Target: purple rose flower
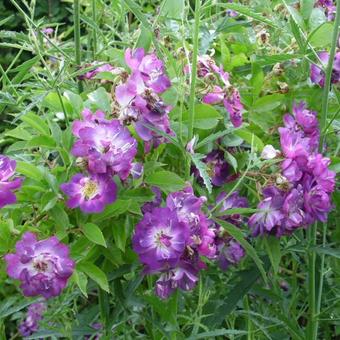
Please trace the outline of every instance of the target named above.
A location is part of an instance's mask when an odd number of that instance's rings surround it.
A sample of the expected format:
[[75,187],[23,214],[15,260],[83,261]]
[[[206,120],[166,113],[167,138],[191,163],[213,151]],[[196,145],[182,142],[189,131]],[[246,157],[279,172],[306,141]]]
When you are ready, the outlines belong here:
[[333,21],[335,18],[336,10],[336,6],[333,1],[334,0],[318,0],[316,3],[317,6],[323,8],[325,11],[326,16],[329,21]]
[[175,266],[178,262],[186,246],[189,235],[189,231],[187,225],[179,221],[175,212],[172,211],[168,208],[156,208],[150,213],[146,213],[141,221],[137,224],[134,236],[133,237],[133,249],[139,256],[141,262],[153,270],[158,270],[166,266]]
[[82,211],[86,213],[98,213],[103,211],[106,205],[113,203],[116,199],[117,195],[117,187],[115,183],[109,175],[101,175],[95,174],[86,176],[82,174],[75,174],[69,183],[63,183],[60,188],[69,198],[67,202],[67,206],[72,209],[79,206]]
[[21,187],[23,178],[18,177],[11,180],[11,179],[15,173],[16,165],[16,161],[9,158],[3,155],[0,155],[0,208],[1,208],[7,205],[16,203],[16,196],[12,191]]
[[143,175],[144,169],[143,164],[138,162],[133,162],[135,163],[132,163],[131,171],[130,171],[133,178],[135,179],[139,179]]
[[150,126],[163,132],[169,135],[175,135],[170,127],[169,113],[172,108],[163,102],[159,95],[169,88],[171,85],[170,81],[165,74],[164,65],[162,61],[157,58],[155,54],[151,54],[145,55],[144,50],[140,48],[134,51],[127,49],[125,53],[125,60],[127,64],[131,69],[132,73],[123,84],[116,87],[116,101],[120,108],[119,113],[119,120],[126,123],[134,122],[136,131],[140,137],[146,142],[146,151],[148,152],[152,144],[155,147],[167,142],[166,138],[148,127]]
[[54,236],[44,240],[38,241],[34,233],[27,232],[22,236],[22,240],[17,242],[16,247],[16,253],[6,255],[5,260],[7,263],[7,272],[10,277],[21,281],[21,288],[25,296],[34,296],[41,295],[46,298],[58,296],[65,287],[68,280],[74,271],[75,263],[69,256],[69,248],[63,244]]
[[[324,87],[325,81],[325,74],[323,70],[318,66],[314,64],[312,64],[310,70],[310,76],[311,80],[314,84],[318,84],[320,87]],[[339,82],[340,80],[340,52],[337,52],[335,56],[331,78],[331,83],[335,84]],[[318,53],[319,58],[323,64],[323,67],[326,67],[328,63],[329,59],[329,53],[325,51]]]
[[98,110],[93,118],[87,111],[83,114],[85,118],[84,123],[76,121],[73,126],[73,132],[78,139],[75,143],[72,149],[73,156],[87,158],[88,168],[91,173],[96,173],[100,174],[109,173],[113,175],[116,174],[123,180],[127,178],[131,169],[131,164],[137,152],[137,142],[130,134],[129,130],[121,125],[121,123],[117,120],[108,121],[103,118],[103,114]]
[[242,116],[243,106],[241,102],[240,97],[239,91],[235,88],[231,88],[228,92],[227,96],[225,97],[223,101],[224,105],[230,116],[230,119],[234,127],[240,127],[242,124]]
[[32,303],[28,308],[27,316],[25,320],[19,325],[19,330],[20,334],[24,337],[29,336],[38,331],[39,327],[39,321],[43,319],[42,314],[46,311],[46,307],[45,303]]
[[263,190],[264,199],[258,204],[257,208],[261,210],[261,211],[254,214],[249,218],[249,225],[253,232],[253,236],[261,235],[264,233],[275,233],[277,227],[281,225],[282,220],[284,219],[284,215],[281,210],[284,202],[284,193],[276,187],[268,187]]
[[155,289],[156,295],[162,299],[166,299],[178,288],[182,290],[187,291],[192,290],[196,285],[198,281],[198,273],[200,269],[198,265],[194,263],[187,261],[183,260],[174,268],[166,272],[161,274],[160,278],[157,280]]
[[[102,72],[108,72],[113,74],[114,75],[118,75],[122,73],[123,71],[123,69],[114,67],[109,64],[104,64],[102,65],[97,67],[79,76],[78,75],[78,79],[83,80],[88,80],[92,79],[98,74]],[[100,62],[94,62],[94,63],[86,65],[88,67],[97,66],[95,65],[100,64]]]
[[247,198],[239,196],[239,192],[235,190],[232,194],[227,197],[227,193],[223,192],[222,192],[218,195],[216,199],[216,203],[218,204],[222,202],[221,206],[219,210],[220,214],[224,213],[225,215],[218,217],[229,222],[233,224],[238,225],[242,222],[242,218],[240,214],[232,214],[228,213],[228,210],[236,208],[245,208],[249,207]]

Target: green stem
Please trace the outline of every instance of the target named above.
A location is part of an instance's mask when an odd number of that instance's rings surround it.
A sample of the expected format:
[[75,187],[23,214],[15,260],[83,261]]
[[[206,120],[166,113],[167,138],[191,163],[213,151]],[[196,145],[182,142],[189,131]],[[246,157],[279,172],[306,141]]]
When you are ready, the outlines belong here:
[[[323,93],[322,104],[322,111],[320,121],[320,130],[322,134],[320,142],[320,151],[322,151],[325,145],[326,131],[328,129],[325,129],[327,122],[328,110],[329,94],[331,83],[331,79],[334,61],[339,34],[340,16],[340,1],[337,1],[336,15],[335,20],[331,46],[330,55],[326,71],[325,82]],[[320,314],[321,308],[324,276],[325,254],[321,254],[319,284],[317,299],[313,321],[312,337],[310,339],[314,340],[318,338],[318,319]],[[326,245],[327,223],[323,223],[323,238],[322,243],[323,247]],[[315,252],[313,252],[315,258]],[[314,266],[315,264],[315,259],[314,260]]]
[[98,288],[98,300],[99,304],[100,314],[101,321],[104,326],[103,328],[105,331],[105,333],[108,333],[109,317],[109,302],[108,300],[109,298],[107,293],[99,287]]
[[[80,5],[79,0],[74,0],[74,31],[75,51],[75,63],[79,68],[81,65],[81,55],[80,34]],[[78,89],[80,94],[83,90],[83,86],[81,80],[78,80]]]
[[194,14],[195,19],[194,26],[193,49],[193,54],[191,66],[191,82],[190,87],[189,110],[189,116],[188,137],[188,141],[192,140],[193,134],[193,128],[195,117],[195,91],[197,75],[197,69],[198,49],[198,45],[199,39],[198,39],[200,20],[200,7],[201,3],[200,0],[196,0],[195,3],[195,16]]
[[[191,67],[191,80],[190,87],[189,108],[189,112],[188,135],[188,143],[193,137],[193,129],[195,117],[195,91],[197,75],[197,68],[198,50],[199,36],[198,38],[199,33],[200,19],[200,11],[201,1],[199,0],[195,1],[194,21],[194,25],[193,48],[193,53]],[[191,158],[187,157],[186,177],[189,178],[190,174]]]
[[316,239],[317,223],[314,223],[308,231],[308,239],[309,243],[308,250],[308,293],[309,317],[309,321],[306,332],[306,340],[316,340],[316,336],[315,331],[316,327],[315,310],[315,269],[316,255],[315,251],[310,248],[315,247],[316,243]]
[[[97,46],[97,37],[96,30],[97,29],[93,28],[93,47],[93,60],[97,59],[96,58]],[[96,0],[92,0],[92,19],[95,24],[96,22],[96,16],[97,18],[96,9]]]

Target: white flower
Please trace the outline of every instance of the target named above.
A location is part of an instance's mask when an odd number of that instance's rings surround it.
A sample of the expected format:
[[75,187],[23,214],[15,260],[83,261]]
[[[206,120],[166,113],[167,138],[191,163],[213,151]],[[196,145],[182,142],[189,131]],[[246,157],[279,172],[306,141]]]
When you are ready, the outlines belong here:
[[263,150],[261,154],[261,158],[266,160],[273,159],[278,155],[280,154],[280,151],[275,149],[272,145],[266,145],[263,149]]

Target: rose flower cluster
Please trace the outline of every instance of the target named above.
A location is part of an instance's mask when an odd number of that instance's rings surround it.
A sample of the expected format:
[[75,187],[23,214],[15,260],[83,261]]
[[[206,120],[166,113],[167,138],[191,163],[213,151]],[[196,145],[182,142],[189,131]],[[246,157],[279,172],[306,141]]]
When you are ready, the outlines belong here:
[[[203,94],[202,102],[207,104],[214,105],[219,104],[223,104],[228,113],[229,113],[230,119],[234,127],[239,127],[242,123],[243,106],[240,99],[240,95],[238,89],[233,86],[232,85],[229,80],[230,77],[228,72],[224,71],[222,66],[218,67],[213,59],[209,55],[204,55],[198,57],[197,73],[197,77],[204,81],[204,88],[200,90]],[[184,69],[184,73],[189,74],[190,72],[190,67],[188,64]]]
[[131,74],[124,79],[121,84],[118,84],[115,89],[115,97],[117,104],[116,110],[119,120],[124,124],[128,124],[132,122],[138,135],[144,142],[145,151],[149,152],[152,146],[156,147],[168,141],[165,135],[175,135],[170,126],[169,113],[172,107],[164,103],[160,95],[170,88],[171,83],[165,72],[164,63],[154,53],[146,54],[143,48],[138,48],[135,50],[127,49],[125,53],[125,61],[131,70]]
[[331,195],[335,187],[335,172],[329,170],[330,159],[318,153],[320,134],[316,112],[307,109],[305,103],[302,102],[298,105],[294,105],[293,110],[294,115],[286,114],[284,118],[284,127],[279,128],[282,153],[285,158],[281,165],[282,174],[286,180],[285,184],[286,188],[280,188],[276,186],[270,186],[263,189],[263,199],[258,206],[261,211],[256,213],[249,218],[249,225],[255,236],[261,234],[271,234],[278,237],[291,234],[294,230],[301,227],[305,228],[317,221],[325,222],[332,207],[331,200]]
[[105,119],[105,114],[99,110],[93,114],[90,110],[86,109],[83,112],[83,120],[73,122],[72,132],[78,138],[72,149],[72,154],[78,158],[78,162],[85,166],[87,173],[83,174],[79,173],[73,176],[70,182],[61,185],[61,190],[69,197],[67,204],[69,208],[74,208],[79,206],[82,211],[86,213],[98,213],[104,210],[106,205],[112,203],[116,200],[116,195],[117,187],[113,179],[113,175],[117,175],[121,180],[125,180],[128,176],[132,167],[132,162],[137,152],[137,142],[131,135],[128,129],[125,127],[116,119],[110,120]]
[[[206,201],[206,197],[199,197],[195,196],[192,188],[189,184],[183,191],[171,193],[167,196],[165,207],[161,207],[161,193],[155,188],[156,196],[153,204],[148,203],[143,211],[144,215],[142,220],[137,224],[133,238],[133,248],[144,266],[144,274],[159,274],[155,289],[159,297],[165,299],[178,288],[185,291],[193,289],[198,281],[198,274],[200,270],[205,268],[204,258],[218,261],[222,269],[227,269],[230,265],[238,263],[245,253],[242,247],[204,214],[202,207]],[[232,208],[248,206],[246,199],[239,197],[237,191],[227,198],[224,193],[218,198],[222,203],[222,210],[225,214],[224,218],[235,224],[239,223],[241,216],[229,216],[227,210]]]

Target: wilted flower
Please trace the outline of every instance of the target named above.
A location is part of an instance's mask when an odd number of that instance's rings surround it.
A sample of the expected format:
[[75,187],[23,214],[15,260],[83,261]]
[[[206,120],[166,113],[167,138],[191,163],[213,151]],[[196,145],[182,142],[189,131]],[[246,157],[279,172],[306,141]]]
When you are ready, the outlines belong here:
[[19,325],[19,330],[20,334],[24,337],[29,336],[38,331],[39,327],[39,321],[43,319],[42,314],[46,311],[46,307],[45,303],[32,303],[28,308],[27,316],[25,320]]
[[86,176],[82,174],[75,174],[69,183],[63,183],[61,186],[61,190],[70,197],[67,202],[67,206],[72,209],[79,206],[82,211],[86,213],[98,213],[103,211],[106,205],[113,203],[116,199],[117,195],[117,187],[110,175],[102,174],[104,175],[96,174]]
[[0,155],[0,208],[1,208],[7,205],[16,203],[16,196],[12,191],[21,187],[23,178],[18,177],[11,179],[15,173],[16,165],[16,161],[9,158],[3,155]]
[[21,288],[25,296],[34,296],[41,295],[46,298],[58,296],[65,287],[68,280],[74,271],[75,263],[69,256],[69,248],[63,244],[54,236],[44,240],[38,241],[35,234],[27,231],[22,237],[21,241],[18,241],[16,245],[16,253],[6,255],[5,260],[7,263],[7,272],[10,277],[21,281]]
[[72,149],[73,156],[86,158],[88,166],[88,170],[92,173],[103,174],[107,173],[113,175],[117,174],[123,181],[127,178],[130,172],[133,160],[137,152],[137,142],[131,135],[128,129],[121,125],[118,120],[112,120],[110,121],[105,119],[102,112],[98,111],[93,115],[87,110],[83,113],[84,121],[75,121],[73,125],[73,133],[78,138]]

